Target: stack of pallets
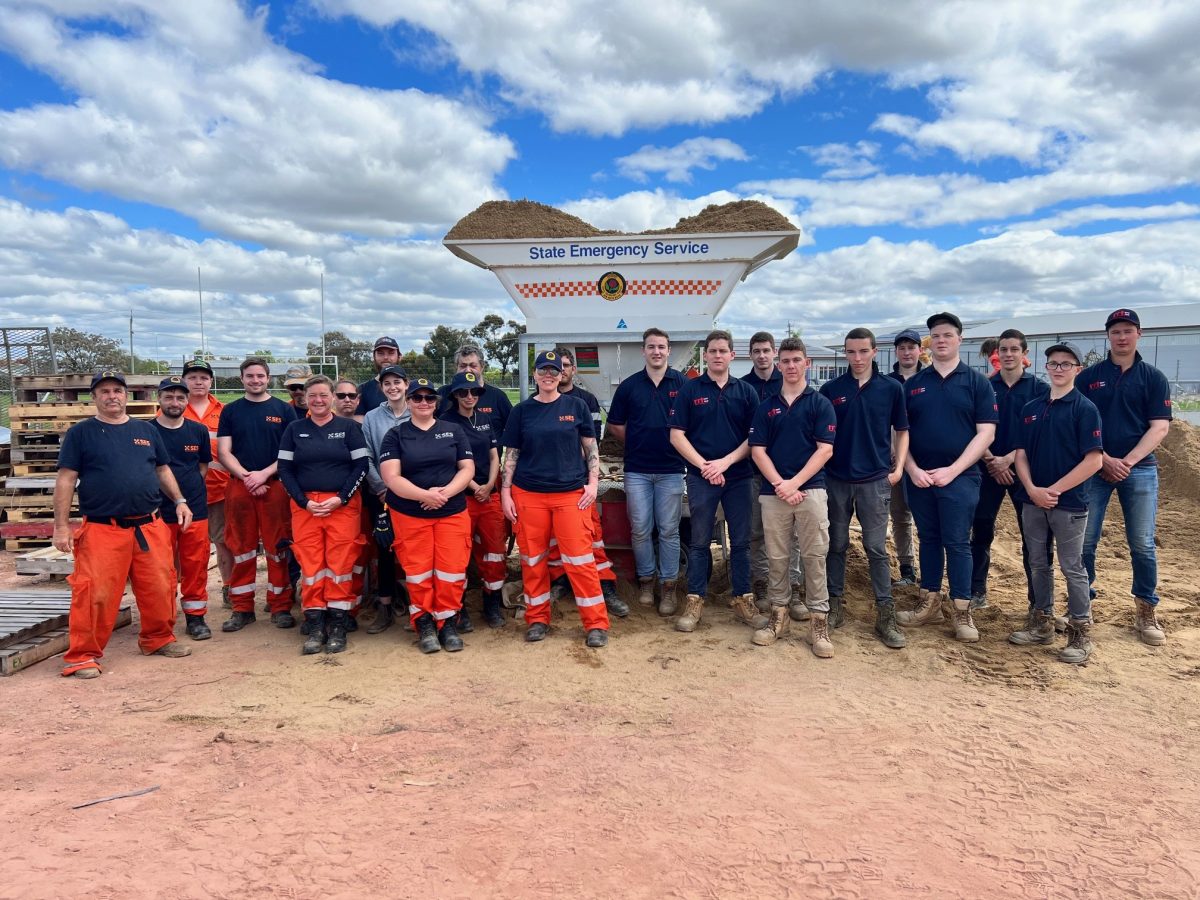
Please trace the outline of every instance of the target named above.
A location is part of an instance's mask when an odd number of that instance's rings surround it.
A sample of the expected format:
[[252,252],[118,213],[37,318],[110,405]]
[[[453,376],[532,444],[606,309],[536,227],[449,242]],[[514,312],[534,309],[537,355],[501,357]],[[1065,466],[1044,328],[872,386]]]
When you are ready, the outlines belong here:
[[[68,648],[69,640],[68,626],[70,605],[70,590],[39,590],[0,591],[0,676],[12,675],[31,664],[63,652]],[[123,602],[116,623],[118,629],[132,622],[132,612],[128,604]]]
[[[47,547],[53,532],[53,489],[59,451],[63,436],[73,424],[95,415],[96,409],[90,401],[90,373],[17,377],[14,381],[15,399],[9,410],[11,437],[11,469],[0,495],[0,510],[5,511],[7,520],[0,528],[5,551],[18,552]],[[158,407],[154,398],[159,375],[127,376],[129,398],[126,411],[133,418],[153,418]]]

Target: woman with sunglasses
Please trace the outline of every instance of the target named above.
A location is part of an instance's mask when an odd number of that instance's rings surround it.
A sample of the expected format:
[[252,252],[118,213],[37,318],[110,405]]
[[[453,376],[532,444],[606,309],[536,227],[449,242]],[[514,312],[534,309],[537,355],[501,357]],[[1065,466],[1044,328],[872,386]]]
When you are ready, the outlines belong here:
[[[506,555],[507,527],[499,496],[495,491],[499,473],[499,457],[490,416],[477,414],[476,407],[485,390],[475,373],[465,371],[457,373],[448,390],[452,407],[440,418],[461,425],[470,442],[476,467],[475,476],[469,484],[466,500],[472,527],[473,554],[483,585],[483,614],[488,627],[499,628],[505,625],[501,595],[506,573]],[[465,601],[458,622],[459,631],[471,631]]]
[[556,542],[586,630],[586,646],[598,648],[607,645],[609,622],[595,561],[590,507],[596,502],[599,473],[599,457],[591,414],[583,400],[558,392],[563,363],[555,351],[543,351],[534,362],[537,393],[519,404],[511,413],[502,439],[505,447],[501,493],[502,508],[507,518],[514,523],[520,547],[526,602],[527,641],[543,641],[549,628],[551,589],[547,558],[552,540]]
[[390,430],[384,438],[379,459],[380,473],[388,490],[386,497],[393,525],[396,556],[405,572],[413,627],[417,630],[420,651],[427,653],[464,649],[454,621],[461,607],[471,546],[471,523],[466,508],[465,489],[476,473],[468,437],[460,425],[434,418],[440,399],[433,383],[422,377],[410,382],[406,393],[412,418]]
[[311,376],[305,383],[305,399],[308,417],[291,422],[281,437],[277,468],[283,486],[295,504],[292,510],[292,550],[300,565],[303,581],[302,603],[306,627],[302,653],[339,652],[345,650],[350,611],[354,604],[353,573],[365,541],[361,526],[361,496],[357,491],[366,474],[368,454],[362,432],[355,420],[333,415],[333,382],[324,375]]

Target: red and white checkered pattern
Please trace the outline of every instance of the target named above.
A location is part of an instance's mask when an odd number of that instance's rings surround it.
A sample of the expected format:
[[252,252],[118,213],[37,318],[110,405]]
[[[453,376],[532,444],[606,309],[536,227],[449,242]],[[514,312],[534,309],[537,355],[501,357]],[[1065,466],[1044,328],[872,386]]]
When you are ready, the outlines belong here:
[[[628,281],[626,295],[710,295],[716,293],[723,283],[719,280],[681,279],[651,279]],[[525,299],[538,298],[577,296],[599,296],[596,283],[592,281],[569,281],[565,282],[519,283],[514,286]]]

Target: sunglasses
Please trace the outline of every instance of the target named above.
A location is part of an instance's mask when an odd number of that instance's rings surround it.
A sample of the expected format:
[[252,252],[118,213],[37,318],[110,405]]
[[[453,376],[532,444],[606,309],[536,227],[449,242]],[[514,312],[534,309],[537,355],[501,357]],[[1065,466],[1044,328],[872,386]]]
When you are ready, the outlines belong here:
[[536,374],[539,376],[547,376],[552,375],[557,376],[561,374],[559,370],[553,367],[543,367],[536,370]]
[[478,397],[483,396],[484,392],[482,389],[469,389],[467,390],[459,390],[454,392],[454,396],[461,399],[467,397],[468,395]]
[[354,399],[358,397],[358,392],[338,392],[334,395],[339,399],[347,400],[348,399]]
[[410,403],[436,403],[439,398],[433,394],[417,394],[410,397]]
[[287,390],[294,392],[302,392],[306,389],[303,384],[293,384],[291,385],[287,385]]

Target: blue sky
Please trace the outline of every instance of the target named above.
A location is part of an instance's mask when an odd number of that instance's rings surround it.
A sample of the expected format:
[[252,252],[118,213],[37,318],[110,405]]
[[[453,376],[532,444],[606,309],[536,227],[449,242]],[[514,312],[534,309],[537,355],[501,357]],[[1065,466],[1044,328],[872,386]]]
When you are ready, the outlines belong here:
[[485,200],[526,197],[559,206],[599,226],[631,231],[666,226],[710,203],[752,196],[777,207],[806,232],[800,250],[738,287],[720,319],[737,332],[800,322],[806,335],[831,338],[860,323],[883,329],[947,306],[965,318],[1200,301],[1200,195],[1199,12],[1187,3],[944,4],[851,2],[802,8],[790,18],[766,2],[558,4],[333,0],[255,7],[216,0],[188,3],[0,0],[0,323],[69,325],[121,337],[130,311],[162,356],[180,356],[197,346],[196,267],[206,283],[206,335],[210,350],[234,356],[262,346],[293,353],[318,336],[318,277],[325,275],[327,324],[364,339],[391,332],[406,346],[419,346],[435,324],[471,325],[486,311],[517,315],[493,277],[451,256],[438,241],[453,222]]

